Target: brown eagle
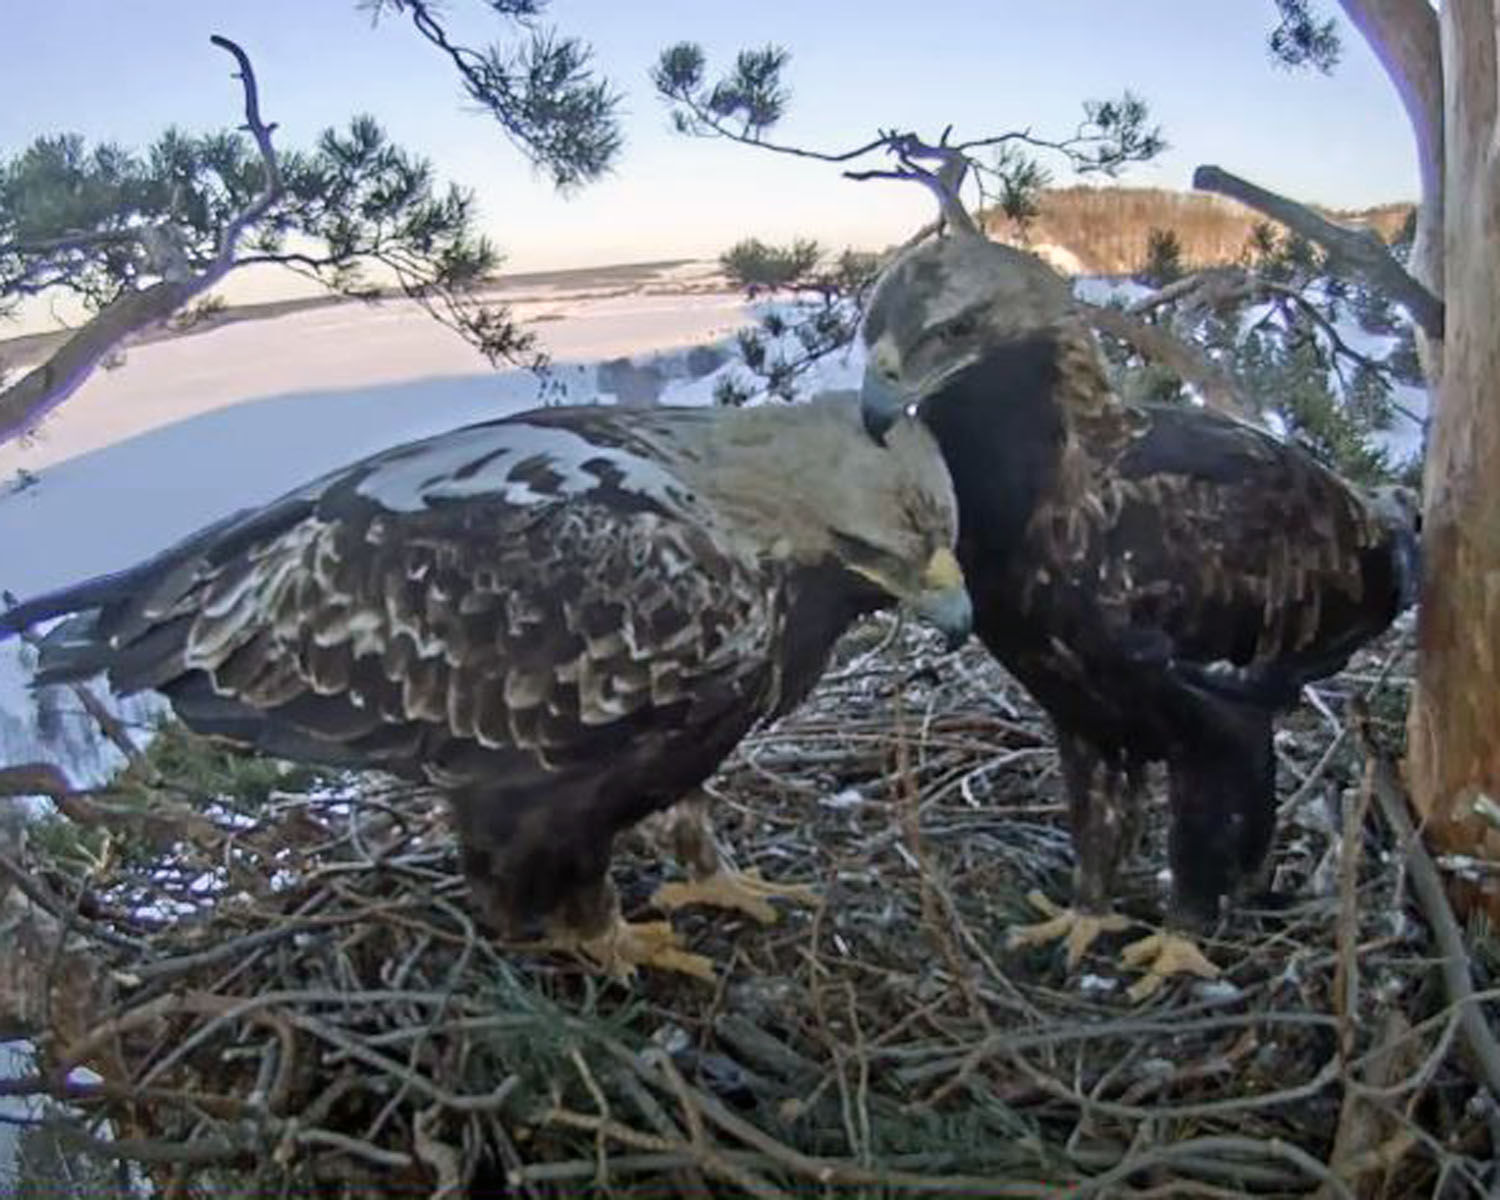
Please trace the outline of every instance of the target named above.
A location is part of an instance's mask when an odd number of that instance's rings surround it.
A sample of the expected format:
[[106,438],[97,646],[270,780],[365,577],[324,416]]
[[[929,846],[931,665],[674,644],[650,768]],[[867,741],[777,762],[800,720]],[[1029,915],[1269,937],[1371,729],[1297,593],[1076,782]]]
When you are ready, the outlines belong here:
[[[861,614],[902,601],[956,640],[968,634],[971,610],[953,551],[957,517],[950,480],[932,437],[918,422],[901,422],[883,448],[864,435],[857,396],[850,392],[799,405],[686,409],[548,408],[460,428],[366,457],[265,505],[218,521],[144,564],[29,601],[0,616],[0,635],[69,613],[42,641],[37,683],[79,680],[103,671],[116,692],[161,691],[188,727],[281,758],[387,772],[436,784],[450,799],[464,870],[483,915],[507,938],[540,923],[551,945],[573,946],[622,974],[643,963],[711,975],[707,960],[678,949],[667,923],[626,924],[607,872],[614,836],[680,801],[689,832],[701,821],[693,793],[755,723],[791,709],[815,684],[839,635]],[[698,878],[663,899],[668,906],[700,900],[757,910],[771,886],[721,871],[707,829],[676,839]]]
[[1115,868],[1132,841],[1146,764],[1164,759],[1169,774],[1171,899],[1166,930],[1125,949],[1125,963],[1149,967],[1131,995],[1148,995],[1172,972],[1218,973],[1190,939],[1217,920],[1222,898],[1261,888],[1275,822],[1273,714],[1295,703],[1303,684],[1341,669],[1354,649],[1382,632],[1413,596],[1416,573],[1416,536],[1299,448],[1217,412],[1187,405],[1131,406],[1116,396],[1066,282],[1033,255],[963,233],[915,246],[892,263],[873,292],[862,331],[868,354],[862,397],[867,427],[878,440],[905,411],[918,411],[944,451],[959,502],[959,556],[974,604],[977,635],[1052,717],[1059,752],[1077,864],[1073,908],[1062,911],[1038,893],[1032,899],[1052,919],[1013,931],[1013,946],[1066,937],[1072,967],[1099,933],[1126,925],[1109,904]]

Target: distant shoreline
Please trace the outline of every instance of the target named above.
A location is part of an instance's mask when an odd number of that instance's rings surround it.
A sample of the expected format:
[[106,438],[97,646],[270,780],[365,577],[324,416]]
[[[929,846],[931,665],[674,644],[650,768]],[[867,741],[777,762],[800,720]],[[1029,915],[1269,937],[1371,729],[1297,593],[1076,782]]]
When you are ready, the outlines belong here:
[[[574,299],[631,293],[682,294],[733,290],[712,261],[687,258],[506,274],[475,294],[513,304],[568,298]],[[342,305],[408,301],[401,292],[389,289],[371,301],[332,293],[227,306],[183,327],[157,323],[126,340],[125,347],[202,333],[239,322],[273,319],[295,313]],[[38,360],[45,357],[70,336],[74,329],[58,329],[0,338],[0,360]],[[701,264],[705,276],[695,279],[674,279],[670,273]],[[550,289],[545,294],[527,294],[526,289]]]

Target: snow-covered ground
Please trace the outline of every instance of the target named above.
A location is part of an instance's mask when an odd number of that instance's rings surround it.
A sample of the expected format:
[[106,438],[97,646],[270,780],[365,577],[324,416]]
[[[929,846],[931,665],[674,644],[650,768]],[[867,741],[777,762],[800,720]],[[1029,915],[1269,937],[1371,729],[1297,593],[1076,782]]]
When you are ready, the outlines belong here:
[[[36,470],[182,419],[262,397],[367,388],[424,379],[468,380],[479,395],[498,378],[469,345],[409,302],[390,302],[374,306],[353,303],[306,310],[273,319],[236,322],[203,333],[137,346],[129,351],[123,368],[98,372],[48,420],[31,446],[0,445],[0,479],[12,477],[18,468]],[[515,315],[534,329],[568,381],[585,364],[728,337],[747,320],[744,302],[732,293],[639,294],[530,300],[514,305]],[[527,385],[518,380],[518,399]]]

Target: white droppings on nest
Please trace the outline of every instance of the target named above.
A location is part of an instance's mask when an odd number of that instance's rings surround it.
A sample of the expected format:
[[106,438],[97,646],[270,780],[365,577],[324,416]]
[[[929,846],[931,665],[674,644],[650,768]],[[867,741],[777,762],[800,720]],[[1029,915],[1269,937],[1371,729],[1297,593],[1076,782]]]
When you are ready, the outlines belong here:
[[1195,998],[1205,1003],[1226,1003],[1239,1000],[1244,994],[1241,988],[1226,979],[1203,981],[1195,984],[1193,990]]
[[849,810],[861,807],[867,802],[864,797],[856,788],[846,788],[830,796],[821,797],[818,802],[821,807],[834,811],[840,811]]
[[1120,980],[1091,973],[1085,973],[1078,978],[1077,985],[1078,991],[1084,994],[1111,994],[1120,990]]

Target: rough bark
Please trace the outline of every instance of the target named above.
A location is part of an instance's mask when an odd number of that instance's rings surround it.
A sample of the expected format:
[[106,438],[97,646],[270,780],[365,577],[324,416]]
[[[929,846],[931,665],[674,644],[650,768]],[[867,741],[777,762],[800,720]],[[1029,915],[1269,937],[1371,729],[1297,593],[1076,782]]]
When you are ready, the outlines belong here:
[[[1423,530],[1424,573],[1418,629],[1420,647],[1417,683],[1409,719],[1407,781],[1432,843],[1441,850],[1500,862],[1500,826],[1475,809],[1500,800],[1500,475],[1500,238],[1500,157],[1496,151],[1496,26],[1493,0],[1449,0],[1441,10],[1444,80],[1446,320],[1443,373],[1437,392],[1425,469]],[[1468,888],[1495,917],[1500,917],[1500,880],[1491,871]]]

